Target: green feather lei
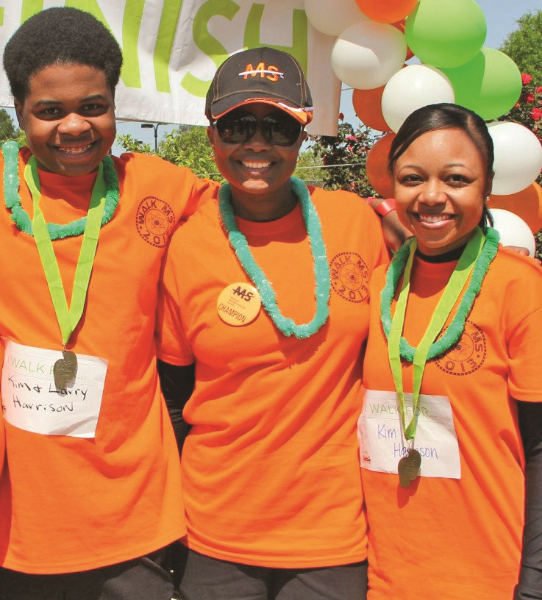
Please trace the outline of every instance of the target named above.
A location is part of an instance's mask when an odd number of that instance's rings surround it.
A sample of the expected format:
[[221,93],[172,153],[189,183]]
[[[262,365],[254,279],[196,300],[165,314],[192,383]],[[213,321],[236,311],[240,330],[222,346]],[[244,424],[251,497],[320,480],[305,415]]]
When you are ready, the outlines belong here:
[[[495,229],[488,227],[485,233],[486,237],[484,245],[475,263],[469,284],[461,300],[456,313],[444,334],[431,345],[428,353],[427,361],[443,354],[459,340],[464,330],[466,320],[472,308],[476,297],[479,293],[485,276],[491,263],[497,254],[499,241],[499,234]],[[414,238],[404,244],[396,253],[387,270],[385,285],[381,293],[381,320],[386,337],[388,339],[392,322],[391,305],[399,281],[403,273],[410,251],[410,245],[414,242]],[[404,337],[400,339],[400,354],[403,359],[413,363],[415,349]]]
[[222,222],[232,248],[245,272],[259,291],[263,305],[278,330],[288,337],[292,335],[299,339],[305,339],[316,333],[325,323],[329,317],[330,274],[320,221],[306,185],[299,179],[292,177],[291,182],[293,192],[299,200],[310,243],[314,264],[316,308],[315,316],[309,323],[298,325],[290,318],[284,317],[278,307],[275,292],[264,273],[255,261],[249,247],[245,236],[239,231],[231,204],[231,187],[227,182],[219,190],[219,209]]
[[[17,142],[9,141],[2,145],[4,160],[4,198],[6,207],[11,211],[11,217],[18,229],[33,237],[32,223],[28,213],[22,208],[19,192],[20,183],[18,173],[19,148]],[[106,155],[103,160],[104,176],[107,185],[107,189],[104,212],[101,223],[102,226],[109,222],[113,215],[119,202],[120,190],[118,176],[113,161],[110,156]],[[86,216],[66,224],[60,224],[48,223],[47,226],[51,240],[61,239],[80,235],[84,232],[87,220]]]

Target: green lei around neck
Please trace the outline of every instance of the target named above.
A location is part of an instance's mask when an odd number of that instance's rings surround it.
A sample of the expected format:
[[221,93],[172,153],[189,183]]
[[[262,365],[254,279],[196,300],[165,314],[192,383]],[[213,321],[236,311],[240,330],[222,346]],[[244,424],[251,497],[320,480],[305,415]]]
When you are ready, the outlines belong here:
[[[460,338],[464,330],[466,320],[471,310],[476,297],[480,291],[483,280],[490,266],[498,251],[499,233],[489,226],[485,232],[486,238],[483,248],[475,263],[470,282],[461,300],[456,313],[443,335],[432,343],[426,359],[430,360],[448,351]],[[399,281],[403,273],[410,251],[410,245],[414,242],[414,238],[405,243],[396,253],[387,270],[385,285],[381,293],[381,320],[386,337],[388,339],[392,322],[391,305]],[[402,358],[410,362],[414,361],[415,348],[411,346],[405,338],[401,336],[400,345],[400,354]]]
[[[22,208],[19,192],[20,183],[18,174],[19,148],[17,142],[9,141],[1,145],[4,158],[4,175],[3,180],[5,205],[11,212],[11,217],[18,229],[33,237],[32,223],[28,213]],[[120,190],[118,176],[111,157],[107,155],[103,158],[104,176],[107,188],[104,213],[101,222],[101,226],[105,225],[112,217],[119,202]],[[84,232],[87,220],[86,216],[66,224],[47,223],[47,227],[51,240],[61,239],[80,235]]]
[[315,315],[309,323],[298,325],[290,318],[284,317],[278,308],[276,295],[269,281],[264,273],[254,260],[245,236],[239,231],[231,203],[231,187],[227,182],[219,190],[219,209],[222,222],[230,243],[243,269],[260,293],[262,304],[278,330],[288,337],[292,335],[299,339],[305,339],[315,334],[325,324],[329,315],[330,275],[325,246],[322,235],[321,224],[315,208],[310,198],[309,192],[304,182],[296,178],[291,178],[292,191],[299,200],[309,240],[314,263],[316,311]]

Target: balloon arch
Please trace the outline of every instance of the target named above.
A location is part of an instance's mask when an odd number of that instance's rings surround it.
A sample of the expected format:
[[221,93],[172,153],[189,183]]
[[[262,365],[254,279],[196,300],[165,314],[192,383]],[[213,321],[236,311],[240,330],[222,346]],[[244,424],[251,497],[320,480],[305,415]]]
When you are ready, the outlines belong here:
[[[457,103],[475,111],[487,121],[492,121],[507,113],[517,102],[522,90],[521,74],[515,63],[505,54],[495,49],[483,47],[487,31],[485,15],[479,5],[473,0],[305,0],[306,14],[312,26],[324,34],[336,37],[331,54],[332,66],[338,78],[354,90],[352,99],[355,113],[366,126],[386,134],[370,150],[367,160],[367,175],[372,186],[383,198],[391,195],[391,181],[387,169],[387,153],[392,139],[406,117],[416,109],[431,103],[446,102]],[[529,129],[517,123],[499,121],[488,123],[495,149],[495,177],[489,207],[498,210],[496,222],[502,237],[511,245],[526,245],[525,241],[542,227],[542,189],[535,181],[542,168],[542,148],[538,139]],[[405,63],[415,56],[420,64]]]

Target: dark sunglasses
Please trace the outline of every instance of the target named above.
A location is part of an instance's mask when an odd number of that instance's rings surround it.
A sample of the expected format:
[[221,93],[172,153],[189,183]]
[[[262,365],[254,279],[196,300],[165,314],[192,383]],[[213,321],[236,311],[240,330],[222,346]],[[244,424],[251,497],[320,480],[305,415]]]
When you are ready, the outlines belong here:
[[264,138],[268,143],[280,146],[291,146],[296,142],[302,129],[301,123],[283,111],[267,115],[260,119],[249,113],[234,111],[217,120],[215,125],[222,142],[229,144],[242,144],[248,142],[255,134],[259,128]]

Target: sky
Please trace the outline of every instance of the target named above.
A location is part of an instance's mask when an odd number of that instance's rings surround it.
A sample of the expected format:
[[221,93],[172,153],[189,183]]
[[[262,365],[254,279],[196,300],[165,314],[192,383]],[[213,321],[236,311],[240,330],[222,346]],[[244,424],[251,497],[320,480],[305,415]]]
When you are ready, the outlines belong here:
[[[499,48],[510,32],[517,28],[517,19],[529,11],[535,12],[542,9],[542,0],[476,0],[484,12],[487,21],[488,29],[485,47]],[[117,122],[118,134],[130,134],[135,138],[154,147],[154,128],[142,129],[141,123],[127,122]],[[360,124],[352,108],[352,91],[346,89],[341,92],[341,110],[345,115],[346,120],[356,125]],[[158,129],[158,137],[159,141],[166,134],[177,127],[176,125],[160,125]],[[116,155],[122,152],[122,148],[114,144],[113,151]],[[15,115],[13,109],[8,109],[13,119]]]

